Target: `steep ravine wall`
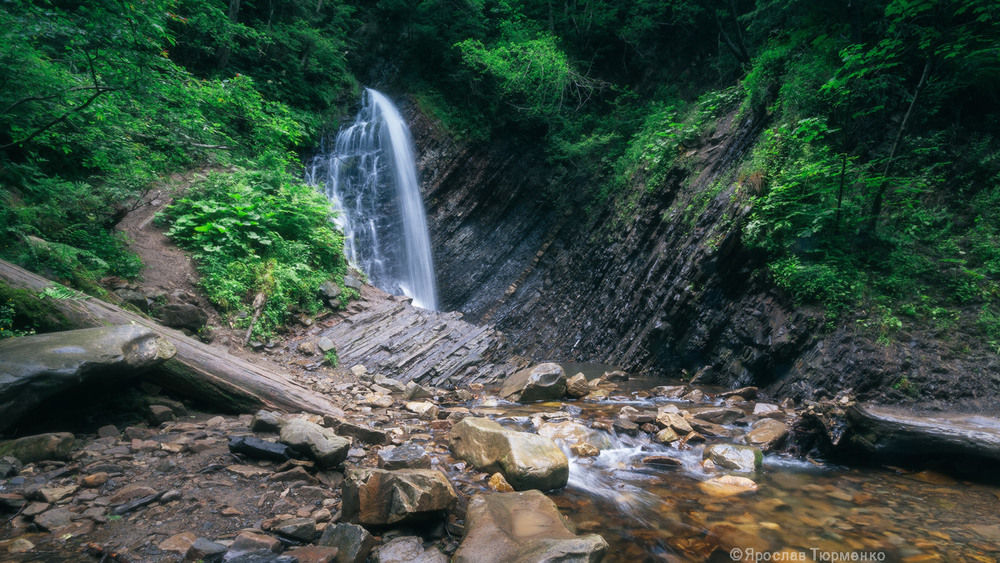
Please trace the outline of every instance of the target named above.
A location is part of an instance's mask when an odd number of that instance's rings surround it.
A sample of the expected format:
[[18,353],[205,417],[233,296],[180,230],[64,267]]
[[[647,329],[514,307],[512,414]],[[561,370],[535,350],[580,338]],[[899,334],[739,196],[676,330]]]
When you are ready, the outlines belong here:
[[[828,397],[847,389],[864,398],[902,402],[915,401],[893,385],[903,377],[923,385],[946,404],[975,399],[986,403],[1000,395],[1000,367],[995,357],[961,358],[924,334],[885,346],[847,322],[833,332],[824,331],[821,312],[795,305],[766,279],[761,258],[742,245],[741,232],[756,185],[737,175],[737,165],[759,135],[763,124],[725,118],[698,147],[691,147],[661,186],[647,192],[640,172],[630,193],[620,194],[588,211],[556,212],[540,196],[547,179],[536,149],[501,142],[480,146],[453,142],[410,104],[406,112],[414,133],[443,309],[460,311],[471,322],[489,322],[504,332],[515,352],[534,358],[609,363],[631,371],[668,376],[697,375],[699,381],[734,386],[749,384],[764,386],[775,395],[804,399]],[[962,377],[971,369],[987,374],[976,379]]]

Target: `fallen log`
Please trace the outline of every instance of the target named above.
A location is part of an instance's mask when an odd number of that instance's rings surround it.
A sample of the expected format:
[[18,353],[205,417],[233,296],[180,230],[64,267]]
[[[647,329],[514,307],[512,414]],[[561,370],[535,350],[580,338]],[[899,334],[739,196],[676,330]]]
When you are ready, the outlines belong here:
[[[175,356],[161,367],[155,376],[155,383],[163,387],[230,411],[249,412],[261,408],[275,409],[293,412],[302,411],[320,414],[338,414],[342,411],[326,397],[293,381],[289,377],[250,363],[226,352],[206,345],[175,330],[164,327],[150,319],[89,296],[84,299],[51,299],[52,305],[65,315],[74,328],[84,328],[124,324],[137,324],[151,329],[174,344],[177,351]],[[0,259],[0,280],[14,288],[40,293],[53,282]]]

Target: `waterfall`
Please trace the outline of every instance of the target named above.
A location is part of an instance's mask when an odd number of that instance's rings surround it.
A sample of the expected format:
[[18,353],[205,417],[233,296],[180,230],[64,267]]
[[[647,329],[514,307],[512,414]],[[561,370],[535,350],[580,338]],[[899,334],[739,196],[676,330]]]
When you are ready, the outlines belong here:
[[307,171],[307,181],[323,188],[338,212],[337,222],[345,234],[345,251],[350,262],[367,275],[370,283],[387,292],[411,297],[415,306],[430,309],[438,308],[431,250],[425,215],[418,184],[410,132],[398,110],[386,96],[372,89],[365,89],[363,106],[352,124],[339,132],[332,148],[314,159]]

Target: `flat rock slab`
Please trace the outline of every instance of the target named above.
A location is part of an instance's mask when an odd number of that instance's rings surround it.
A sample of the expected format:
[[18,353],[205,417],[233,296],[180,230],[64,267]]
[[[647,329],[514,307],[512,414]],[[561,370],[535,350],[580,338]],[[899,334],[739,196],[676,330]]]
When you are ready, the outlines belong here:
[[855,405],[847,411],[855,443],[872,452],[889,455],[958,454],[1000,460],[1000,419],[976,415],[937,413],[931,415],[919,414],[885,407]]
[[344,365],[364,364],[371,372],[389,375],[403,383],[412,381],[432,387],[450,387],[474,383],[495,384],[522,367],[508,363],[508,358],[513,357],[502,334],[489,327],[476,325],[463,321],[460,313],[431,311],[414,307],[405,299],[388,297],[365,285],[361,295],[366,301],[363,312],[346,316],[321,335],[336,343],[339,361]]
[[137,375],[172,358],[176,351],[172,344],[148,328],[132,325],[121,325],[10,338],[0,341],[0,430],[10,426],[45,399],[78,386],[97,381],[111,381]]
[[467,417],[452,428],[450,439],[450,447],[456,456],[470,463],[478,469],[489,473],[500,472],[515,490],[537,489],[545,491],[561,488],[567,484],[569,473],[568,459],[551,438],[508,429],[489,419],[472,417]]
[[453,563],[531,563],[539,561],[566,561],[595,563],[601,560],[608,548],[606,541],[596,534],[577,536],[555,506],[554,502],[537,490],[520,492],[500,493],[474,496],[468,506],[465,535],[453,558]]

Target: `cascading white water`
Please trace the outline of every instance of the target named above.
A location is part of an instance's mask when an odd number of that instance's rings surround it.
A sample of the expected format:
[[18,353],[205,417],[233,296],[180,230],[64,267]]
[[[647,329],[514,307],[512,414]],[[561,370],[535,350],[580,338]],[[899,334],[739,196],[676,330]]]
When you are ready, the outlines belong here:
[[307,172],[307,181],[323,188],[339,213],[337,223],[345,233],[345,249],[349,261],[366,274],[372,284],[387,292],[411,297],[415,306],[430,309],[437,309],[437,297],[430,243],[425,214],[419,189],[410,133],[398,110],[386,96],[372,89],[365,89],[363,106],[353,123],[339,132],[332,148],[313,160]]

